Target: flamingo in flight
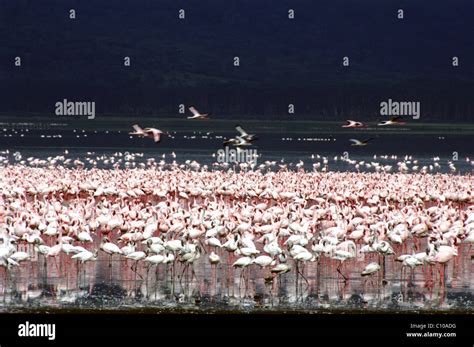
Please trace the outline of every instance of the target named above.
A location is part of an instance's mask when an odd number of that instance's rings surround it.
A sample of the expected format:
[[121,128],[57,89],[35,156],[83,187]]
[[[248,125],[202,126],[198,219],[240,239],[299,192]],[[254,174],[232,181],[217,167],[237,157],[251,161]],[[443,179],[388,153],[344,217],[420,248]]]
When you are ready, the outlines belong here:
[[232,145],[238,148],[240,147],[253,145],[252,144],[252,142],[257,139],[256,135],[254,134],[248,134],[240,125],[236,125],[235,129],[241,134],[233,138],[228,139],[223,142],[224,146],[231,145]]
[[186,118],[188,119],[209,119],[208,114],[202,114],[193,106],[192,106],[188,108],[193,114],[194,115]]
[[161,135],[165,133],[164,132],[158,129],[154,128],[142,128],[137,124],[135,124],[131,127],[133,127],[135,131],[128,134],[133,135],[141,137],[149,137],[153,139],[155,143],[159,143],[161,139]]
[[240,134],[240,137],[249,142],[251,142],[257,138],[255,134],[248,134],[240,125],[236,125],[235,128]]
[[402,125],[407,123],[402,120],[402,116],[396,116],[398,117],[393,117],[389,120],[383,121],[379,123],[378,122],[378,126],[395,125]]
[[347,124],[342,125],[343,128],[361,128],[366,127],[366,124],[363,123],[358,121],[351,120],[347,120]]
[[351,143],[352,142],[351,146],[364,146],[368,145],[369,141],[370,141],[373,139],[371,138],[364,140],[350,139]]

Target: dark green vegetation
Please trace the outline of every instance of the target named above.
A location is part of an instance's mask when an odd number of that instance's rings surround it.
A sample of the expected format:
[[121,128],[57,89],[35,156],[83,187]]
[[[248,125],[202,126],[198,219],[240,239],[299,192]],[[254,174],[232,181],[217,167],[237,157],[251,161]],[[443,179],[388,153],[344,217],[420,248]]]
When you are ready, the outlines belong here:
[[[156,117],[173,117],[177,112],[178,104],[194,104],[204,112],[210,112],[222,118],[238,117],[249,119],[310,119],[326,121],[350,118],[378,119],[380,102],[388,99],[420,102],[423,122],[472,122],[474,115],[474,47],[472,39],[472,16],[474,5],[470,0],[434,1],[428,7],[424,2],[367,0],[361,1],[333,0],[315,2],[307,0],[258,1],[242,0],[189,2],[132,0],[87,2],[68,0],[18,0],[0,2],[0,35],[2,42],[0,55],[0,112],[28,117],[29,112],[53,114],[55,102],[63,99],[96,101],[98,114],[124,115]],[[397,8],[405,9],[405,19],[401,21],[396,18]],[[14,67],[12,59],[17,56],[22,57],[22,67]],[[70,7],[77,10],[77,18],[71,21],[68,17]],[[296,18],[290,21],[286,15],[289,8],[295,9]],[[177,19],[180,7],[186,9],[186,20]],[[350,68],[342,67],[342,56],[350,57]],[[287,115],[289,103],[295,104],[295,115]],[[126,56],[131,57],[131,67],[125,67],[122,60]],[[461,64],[455,68],[450,63],[456,54]],[[240,67],[233,67],[233,56],[240,56]]]

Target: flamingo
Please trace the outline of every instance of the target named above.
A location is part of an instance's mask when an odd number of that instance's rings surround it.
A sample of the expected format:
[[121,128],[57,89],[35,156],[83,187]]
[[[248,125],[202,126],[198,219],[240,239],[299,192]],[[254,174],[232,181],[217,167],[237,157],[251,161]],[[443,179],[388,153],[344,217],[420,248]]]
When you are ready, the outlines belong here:
[[362,140],[354,139],[350,139],[351,143],[352,142],[351,146],[367,146],[372,139],[373,141],[373,138],[369,138],[369,139]]
[[403,121],[401,116],[395,116],[397,117],[392,117],[390,120],[382,121],[378,123],[378,126],[397,125],[402,125],[407,123]]
[[208,119],[208,114],[201,114],[194,106],[190,106],[189,109],[193,115],[194,116],[186,117],[189,119]]
[[358,121],[350,120],[346,120],[347,124],[341,126],[344,128],[362,128],[367,126],[363,123]]

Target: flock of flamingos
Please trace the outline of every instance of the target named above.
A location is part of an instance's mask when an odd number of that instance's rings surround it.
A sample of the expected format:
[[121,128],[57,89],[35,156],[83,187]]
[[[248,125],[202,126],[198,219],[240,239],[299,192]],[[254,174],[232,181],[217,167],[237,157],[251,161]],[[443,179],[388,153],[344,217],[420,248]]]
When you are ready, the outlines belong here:
[[[185,274],[201,284],[205,279],[197,275],[193,268],[199,263],[210,262],[213,277],[218,272],[234,271],[239,285],[239,295],[253,281],[258,279],[275,284],[290,273],[301,281],[301,291],[310,285],[308,274],[316,263],[331,269],[342,284],[357,278],[373,284],[390,281],[397,273],[385,274],[386,265],[400,270],[399,275],[409,278],[416,272],[424,276],[425,286],[445,286],[447,263],[455,262],[462,246],[469,250],[474,240],[474,188],[472,174],[461,175],[419,172],[326,172],[317,168],[309,172],[301,168],[272,168],[268,162],[256,169],[229,170],[210,170],[195,163],[171,164],[149,160],[146,164],[106,170],[95,167],[85,168],[82,162],[59,156],[41,162],[31,157],[22,163],[0,167],[0,267],[4,270],[3,291],[7,291],[9,275],[35,265],[63,276],[94,262],[100,257],[112,267],[120,261],[140,279],[151,277],[150,270],[165,269],[170,276],[182,279]],[[115,153],[109,157],[101,156],[102,161],[125,161],[122,153]],[[133,163],[137,155],[129,153],[126,162]]]
[[[135,161],[144,154],[118,153],[94,157],[92,152],[84,160],[68,158],[64,155],[42,159],[31,157],[24,160],[19,152],[14,154],[16,163],[11,165],[6,150],[0,157],[2,179],[0,183],[0,265],[5,271],[3,290],[5,298],[10,273],[43,260],[43,275],[54,274],[67,279],[74,267],[78,274],[80,267],[97,260],[101,253],[108,258],[111,278],[113,258],[124,260],[118,271],[131,268],[136,277],[148,280],[150,268],[154,267],[157,281],[159,267],[169,268],[173,295],[176,276],[180,282],[191,273],[191,280],[201,284],[194,267],[207,260],[212,268],[212,282],[226,278],[223,287],[231,288],[234,268],[239,270],[239,295],[243,281],[246,295],[250,280],[263,277],[265,284],[272,284],[287,273],[293,272],[298,294],[298,278],[302,279],[300,291],[308,290],[311,284],[308,278],[314,263],[334,271],[344,285],[351,281],[355,270],[359,269],[360,277],[376,278],[385,286],[395,274],[392,262],[400,262],[400,278],[406,268],[412,280],[417,267],[422,268],[426,288],[433,288],[437,277],[440,289],[446,285],[446,264],[457,257],[462,244],[474,244],[474,204],[472,175],[455,176],[456,166],[448,160],[449,174],[440,173],[439,157],[424,167],[408,156],[397,163],[397,169],[380,161],[358,161],[343,157],[339,158],[358,172],[328,172],[328,158],[312,155],[313,171],[306,171],[303,162],[286,164],[267,161],[259,166],[244,163],[232,168],[226,163],[212,163],[212,170],[194,161],[182,164],[157,162],[152,158],[140,163]],[[224,145],[241,149],[252,144],[257,135],[247,133],[241,126],[235,126],[239,136],[224,140]],[[142,128],[136,123],[130,136],[147,137],[158,143],[165,132],[154,128]],[[349,119],[343,128],[366,128],[367,124]],[[400,116],[377,124],[383,126],[405,124]],[[193,119],[208,119],[207,115],[190,106]],[[366,146],[370,140],[351,139],[352,146]],[[361,169],[374,171],[361,174]],[[113,167],[109,171],[98,166]],[[387,276],[386,266],[392,270]]]

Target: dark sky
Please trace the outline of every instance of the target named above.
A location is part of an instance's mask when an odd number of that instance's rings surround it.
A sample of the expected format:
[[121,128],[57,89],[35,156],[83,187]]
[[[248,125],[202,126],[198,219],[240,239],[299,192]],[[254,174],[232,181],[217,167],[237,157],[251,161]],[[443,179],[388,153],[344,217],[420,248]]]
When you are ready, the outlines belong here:
[[[311,95],[322,94],[322,99],[342,103],[349,99],[360,100],[370,108],[371,98],[399,96],[416,100],[431,100],[433,110],[438,106],[432,103],[442,95],[453,108],[460,104],[461,113],[474,112],[474,107],[467,98],[473,94],[474,60],[474,2],[470,0],[436,1],[412,0],[408,1],[372,0],[284,1],[278,0],[202,1],[110,0],[106,1],[28,0],[0,0],[0,35],[2,44],[0,50],[0,113],[21,111],[44,112],[50,108],[51,103],[64,97],[102,101],[104,112],[169,112],[182,97],[184,103],[194,101],[212,108],[227,110],[222,103],[242,103],[255,104],[256,95],[270,103],[288,95],[299,94],[306,109],[311,107]],[[23,59],[20,69],[12,64],[16,55]],[[182,7],[186,12],[185,20],[178,20],[178,12]],[[125,67],[122,60],[126,56],[131,57],[131,67]],[[350,58],[350,67],[341,66],[344,55]],[[453,55],[459,57],[459,66],[455,68],[451,65]],[[243,110],[236,106],[228,106],[228,114]],[[288,9],[295,9],[295,20],[288,19]],[[69,19],[70,8],[76,9],[76,20]],[[397,20],[397,9],[403,9],[405,18]],[[240,67],[233,67],[234,56],[240,57]],[[260,104],[250,111],[265,107]],[[220,102],[213,99],[217,92]]]

